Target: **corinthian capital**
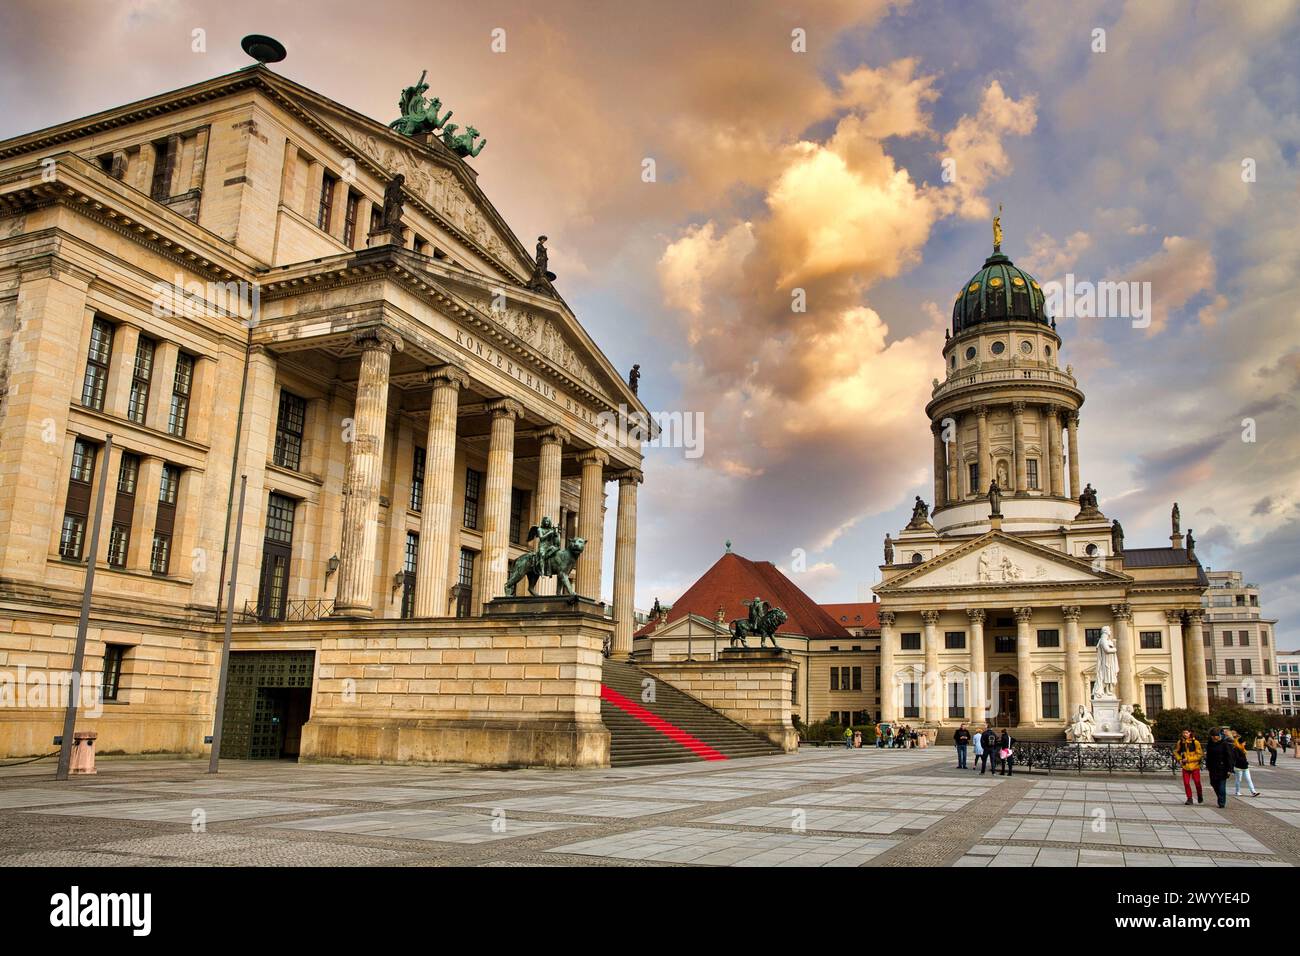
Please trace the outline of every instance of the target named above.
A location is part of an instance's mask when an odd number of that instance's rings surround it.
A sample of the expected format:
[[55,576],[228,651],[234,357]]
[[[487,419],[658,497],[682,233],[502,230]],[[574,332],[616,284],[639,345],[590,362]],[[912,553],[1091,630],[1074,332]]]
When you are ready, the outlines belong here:
[[891,627],[894,625],[896,618],[896,613],[892,611],[883,611],[879,613],[879,620],[882,627]]
[[966,612],[972,624],[983,624],[986,619],[986,610],[982,608],[968,608]]
[[1018,607],[1013,609],[1014,616],[1018,623],[1027,623],[1032,620],[1033,612],[1033,607]]
[[1076,605],[1064,606],[1061,608],[1064,618],[1068,621],[1078,621],[1081,616],[1081,607]]
[[1130,605],[1125,603],[1111,605],[1113,617],[1117,620],[1122,620],[1128,622],[1132,620],[1132,609]]
[[937,625],[941,612],[938,610],[922,610],[921,615],[924,624],[930,626]]

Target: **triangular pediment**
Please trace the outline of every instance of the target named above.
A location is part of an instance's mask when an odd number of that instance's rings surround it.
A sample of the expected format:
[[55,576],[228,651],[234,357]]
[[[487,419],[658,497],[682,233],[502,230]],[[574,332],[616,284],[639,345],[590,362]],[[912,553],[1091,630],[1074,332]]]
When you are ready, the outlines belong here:
[[405,176],[404,189],[415,203],[474,253],[520,283],[526,283],[532,275],[533,259],[475,182],[475,172],[438,140],[428,143],[389,130],[386,124],[354,111],[293,82],[268,72],[263,78],[275,97],[292,113],[330,139],[355,152],[357,163],[372,166],[386,179],[399,172]]
[[999,531],[991,531],[918,565],[876,589],[885,592],[918,589],[963,587],[1000,589],[1010,587],[1068,585],[1091,583],[1119,583],[1127,580],[1126,576],[1094,567],[1088,563],[1039,544]]

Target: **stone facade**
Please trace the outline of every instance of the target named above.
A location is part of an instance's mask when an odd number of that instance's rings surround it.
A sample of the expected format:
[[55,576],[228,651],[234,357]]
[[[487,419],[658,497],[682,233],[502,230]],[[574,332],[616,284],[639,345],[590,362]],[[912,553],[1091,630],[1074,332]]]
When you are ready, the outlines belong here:
[[1276,642],[1276,619],[1267,618],[1262,611],[1259,588],[1245,580],[1241,571],[1208,571],[1209,587],[1203,600],[1204,612],[1205,672],[1210,696],[1225,698],[1255,709],[1279,710],[1285,701],[1281,692]]
[[[601,545],[607,481],[619,481],[612,641],[616,653],[630,653],[640,449],[611,443],[601,423],[621,408],[646,411],[557,294],[532,287],[533,258],[477,187],[475,170],[436,141],[418,143],[259,66],[0,144],[0,668],[58,669],[70,663],[97,479],[107,470],[87,671],[109,670],[116,697],[95,721],[101,752],[199,752],[211,720],[224,581],[235,570],[241,646],[281,640],[282,620],[312,620],[319,640],[355,640],[359,620],[478,618],[524,547],[527,529],[548,513],[570,539],[581,526],[590,540],[578,569],[579,592],[601,600]],[[44,751],[57,710],[0,711],[0,756]],[[405,241],[373,233],[387,183],[399,172],[406,176]],[[233,512],[241,476],[248,478],[241,545],[233,549]],[[417,632],[446,640],[446,625]]]

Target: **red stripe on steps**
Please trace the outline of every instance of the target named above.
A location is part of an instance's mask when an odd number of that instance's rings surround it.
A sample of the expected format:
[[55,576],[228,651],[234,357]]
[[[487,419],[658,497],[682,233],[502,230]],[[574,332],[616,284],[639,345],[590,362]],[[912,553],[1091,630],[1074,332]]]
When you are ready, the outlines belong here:
[[699,739],[649,711],[643,707],[606,686],[601,684],[602,699],[695,753],[704,760],[727,760],[727,756],[712,748]]

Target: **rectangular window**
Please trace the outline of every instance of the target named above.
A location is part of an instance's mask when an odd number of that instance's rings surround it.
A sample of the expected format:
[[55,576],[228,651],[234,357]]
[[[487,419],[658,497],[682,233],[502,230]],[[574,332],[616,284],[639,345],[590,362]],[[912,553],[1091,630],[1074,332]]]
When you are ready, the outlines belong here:
[[153,340],[142,337],[138,341],[134,363],[127,412],[127,418],[138,424],[143,424],[146,418],[151,378],[155,354],[155,344]]
[[1040,648],[1056,648],[1060,647],[1060,637],[1058,629],[1037,629],[1037,646]]
[[1207,658],[1205,661],[1205,668],[1207,675],[1211,677],[1215,675],[1214,663],[1213,659]]
[[855,691],[862,691],[862,668],[859,666],[855,666],[851,668],[852,684],[851,689]]
[[1241,675],[1251,675],[1253,672],[1253,664],[1252,659],[1241,659]]
[[123,453],[121,460],[117,488],[118,494],[134,495],[137,488],[139,468],[139,457],[130,453]]
[[160,503],[176,505],[181,469],[177,466],[169,464],[164,464],[162,470],[159,499]]
[[424,487],[424,477],[426,465],[426,450],[418,446],[414,448],[411,479],[410,510],[417,512],[422,510]]
[[981,492],[979,470],[979,463],[970,463],[968,467],[968,476],[970,492],[973,495],[979,495]]
[[291,544],[293,536],[295,501],[282,495],[270,494],[265,535],[266,540],[282,544]]
[[1233,633],[1230,631],[1223,631],[1223,647],[1233,647]]
[[326,232],[330,232],[333,196],[338,179],[326,171],[322,178],[322,185],[319,199],[317,227]]
[[1039,490],[1038,461],[1035,459],[1027,459],[1026,462],[1028,488],[1032,490]]
[[910,650],[921,650],[921,635],[918,631],[914,633],[902,633],[900,636],[901,643],[900,648],[905,651]]
[[84,551],[91,493],[90,486],[93,479],[98,447],[84,439],[78,438],[74,443],[63,525],[61,529],[59,552],[61,557],[72,560],[82,560]]
[[301,460],[306,411],[306,400],[282,389],[279,404],[273,460],[275,465],[297,471],[301,464]]
[[356,226],[360,200],[360,195],[349,190],[345,210],[344,244],[350,248],[355,245]]
[[1238,693],[1237,688],[1227,688],[1228,699],[1233,702],[1238,702]]
[[155,161],[150,191],[151,198],[157,201],[162,201],[171,197],[171,186],[172,170],[175,158],[174,151],[180,144],[179,137],[168,137],[167,139],[157,141],[152,144],[155,150]]
[[1266,676],[1272,674],[1272,670],[1271,661],[1267,659],[1263,659],[1263,672]]
[[103,410],[114,329],[112,324],[102,318],[95,318],[92,323],[91,335],[83,384],[81,404],[85,407],[97,410]]
[[1099,642],[1101,634],[1101,628],[1085,628],[1085,644],[1089,647],[1095,647]]
[[1016,653],[1016,638],[1012,635],[995,635],[995,653],[1004,654]]
[[966,636],[964,632],[945,632],[945,648],[950,650],[957,649],[964,649],[966,646]]
[[109,540],[108,563],[111,567],[124,568],[126,563],[130,532],[129,527],[115,523],[111,527]]
[[118,699],[124,658],[128,648],[124,645],[106,644],[105,646],[101,688],[103,700],[114,701]]
[[1243,647],[1250,646],[1250,635],[1248,631],[1239,631],[1238,635],[1239,639],[1239,644]]
[[963,718],[965,714],[965,683],[960,681],[953,681],[948,684],[948,718]]
[[269,495],[263,547],[263,559],[258,601],[260,618],[267,621],[284,620],[287,613],[288,589],[288,573],[292,556],[292,544],[296,502],[288,497],[273,493]]
[[169,434],[183,438],[186,434],[195,362],[194,357],[186,353],[178,353],[167,430]]
[[511,498],[511,507],[509,529],[509,540],[516,544],[523,544],[526,531],[524,524],[528,501],[528,492],[520,489],[512,489]]
[[169,566],[171,546],[171,539],[170,534],[163,534],[155,531],[152,544],[150,563],[151,572],[156,575],[165,576],[169,573]]
[[1266,703],[1270,705],[1274,704],[1274,693],[1272,688],[1266,688]]
[[1058,682],[1051,681],[1041,683],[1042,706],[1043,719],[1060,719],[1060,686]]
[[918,686],[916,683],[912,682],[903,685],[903,718],[919,718],[920,714]]
[[455,613],[457,618],[466,618],[471,616],[472,608],[471,602],[477,553],[467,548],[462,548],[460,552],[457,583],[455,590]]
[[1235,659],[1229,658],[1224,660],[1225,668],[1225,675],[1236,675],[1236,663]]
[[479,523],[480,499],[483,477],[482,473],[473,469],[467,469],[466,475],[463,523],[464,527],[471,530],[477,530]]
[[840,691],[840,668],[836,667],[830,667],[830,691]]
[[1160,649],[1162,646],[1162,634],[1158,631],[1141,631],[1139,636],[1141,649]]
[[417,571],[419,558],[419,533],[407,531],[402,576],[402,601],[400,614],[402,618],[410,618],[414,616],[414,601],[416,590]]
[[1145,703],[1144,713],[1147,718],[1152,719],[1163,711],[1163,686],[1158,684],[1148,684],[1144,686]]

